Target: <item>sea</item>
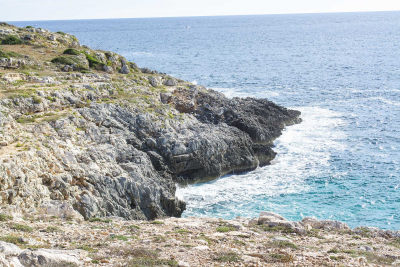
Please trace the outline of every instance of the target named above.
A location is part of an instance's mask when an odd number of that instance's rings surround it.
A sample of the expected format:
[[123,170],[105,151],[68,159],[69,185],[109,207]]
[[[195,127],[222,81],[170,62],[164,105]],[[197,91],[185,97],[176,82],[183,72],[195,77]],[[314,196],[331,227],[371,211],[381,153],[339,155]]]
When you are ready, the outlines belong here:
[[74,34],[84,44],[93,48],[117,52],[142,67],[146,67],[223,92],[228,97],[245,97],[266,98],[286,107],[301,111],[303,123],[286,128],[281,136],[274,143],[274,150],[279,153],[272,164],[244,174],[224,176],[213,181],[186,186],[178,185],[177,196],[187,202],[187,209],[182,216],[204,216],[231,219],[239,216],[251,218],[259,215],[260,211],[272,211],[281,214],[290,220],[300,220],[305,216],[344,221],[352,227],[365,225],[389,229],[400,229],[400,12],[372,12],[368,13],[343,13],[162,18],[16,22],[9,22],[18,26],[32,26]]

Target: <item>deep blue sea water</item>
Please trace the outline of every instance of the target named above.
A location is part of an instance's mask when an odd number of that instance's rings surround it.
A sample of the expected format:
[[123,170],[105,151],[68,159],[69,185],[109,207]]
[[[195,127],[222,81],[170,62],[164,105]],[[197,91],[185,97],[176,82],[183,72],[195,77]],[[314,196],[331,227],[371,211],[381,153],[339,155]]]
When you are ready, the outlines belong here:
[[63,21],[12,22],[18,26],[35,25],[55,31],[62,31],[74,34],[85,44],[95,48],[118,52],[141,67],[147,67],[224,92],[229,96],[249,96],[269,99],[279,104],[302,111],[303,124],[288,127],[275,143],[275,150],[279,153],[272,165],[241,175],[230,175],[211,182],[178,188],[177,195],[189,204],[184,216],[215,216],[225,218],[240,216],[253,217],[265,210],[277,212],[292,220],[298,220],[305,216],[314,216],[320,219],[333,219],[347,222],[350,226],[367,225],[400,230],[400,12],[377,12],[373,13],[350,13],[248,16],[135,19]]

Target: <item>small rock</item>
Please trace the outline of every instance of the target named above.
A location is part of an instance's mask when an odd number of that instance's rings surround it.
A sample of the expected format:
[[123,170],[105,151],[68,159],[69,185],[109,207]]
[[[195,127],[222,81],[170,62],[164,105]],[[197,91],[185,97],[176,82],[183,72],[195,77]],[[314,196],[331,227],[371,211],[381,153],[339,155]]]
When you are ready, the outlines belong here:
[[292,242],[292,240],[288,238],[284,237],[276,236],[277,237],[273,237],[272,240],[272,241],[283,242]]
[[178,264],[179,267],[190,267],[190,264],[186,262],[182,261],[179,261]]
[[358,248],[359,250],[368,252],[373,251],[374,251],[374,248],[370,246],[362,246]]
[[211,249],[207,246],[196,246],[198,247],[194,247],[194,249],[201,250],[209,250]]

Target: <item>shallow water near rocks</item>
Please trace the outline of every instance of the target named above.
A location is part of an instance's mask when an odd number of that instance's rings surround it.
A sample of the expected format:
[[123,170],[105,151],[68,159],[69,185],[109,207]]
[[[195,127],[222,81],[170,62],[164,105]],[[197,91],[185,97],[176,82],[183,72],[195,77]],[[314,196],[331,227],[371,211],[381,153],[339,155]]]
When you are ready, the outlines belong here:
[[400,32],[400,12],[284,15],[181,18],[24,22],[12,22],[18,26],[35,25],[55,31],[62,31],[74,34],[84,43],[94,48],[116,51],[142,67],[147,67],[224,92],[228,96],[268,98],[276,103],[302,111],[303,124],[288,127],[280,138],[275,141],[275,149],[279,154],[271,165],[240,175],[229,175],[214,181],[178,188],[177,195],[189,203],[183,216],[213,216],[227,219],[239,216],[253,217],[265,210],[277,212],[293,220],[299,220],[305,216],[314,216],[320,219],[333,219],[347,222],[350,226],[367,225],[400,230]]

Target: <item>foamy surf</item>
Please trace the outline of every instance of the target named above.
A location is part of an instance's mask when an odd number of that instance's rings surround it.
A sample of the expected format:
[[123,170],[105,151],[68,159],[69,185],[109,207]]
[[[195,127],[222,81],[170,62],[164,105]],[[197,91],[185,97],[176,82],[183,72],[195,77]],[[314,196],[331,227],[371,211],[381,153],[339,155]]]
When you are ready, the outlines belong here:
[[313,186],[308,179],[317,176],[321,176],[327,169],[331,155],[336,150],[343,150],[346,146],[340,141],[346,137],[344,133],[337,130],[337,126],[345,124],[340,113],[317,107],[296,108],[302,112],[303,123],[286,128],[282,136],[276,140],[274,150],[279,153],[271,165],[256,170],[243,175],[229,175],[210,182],[183,187],[178,185],[177,196],[187,202],[187,209],[183,216],[215,216],[229,219],[240,215],[249,217],[256,216],[261,210],[270,210],[284,214],[289,218],[295,216],[296,203],[286,203],[270,202],[270,200],[282,196],[306,192]]

